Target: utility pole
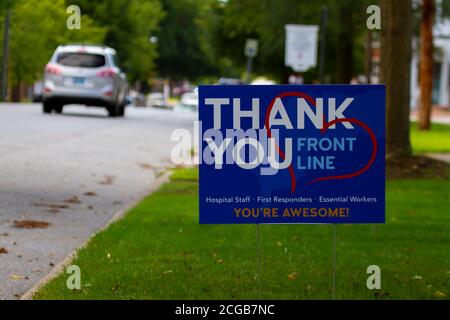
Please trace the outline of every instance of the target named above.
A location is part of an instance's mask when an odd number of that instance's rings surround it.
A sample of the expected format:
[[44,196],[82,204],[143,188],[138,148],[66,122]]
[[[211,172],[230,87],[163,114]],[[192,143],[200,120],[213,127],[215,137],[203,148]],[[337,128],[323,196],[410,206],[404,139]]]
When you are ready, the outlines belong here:
[[321,84],[325,83],[324,75],[325,77],[325,63],[326,41],[326,36],[328,20],[328,9],[326,5],[323,5],[322,8],[321,12],[320,41],[321,45],[320,46],[320,51],[319,72],[319,79]]
[[248,85],[249,84],[251,80],[251,76],[253,61],[253,57],[250,57],[250,55],[247,59],[246,72],[246,76],[245,81]]
[[9,47],[9,36],[11,12],[11,8],[7,8],[6,13],[4,27],[3,47],[2,76],[1,98],[2,102],[7,100],[8,90],[8,69]]

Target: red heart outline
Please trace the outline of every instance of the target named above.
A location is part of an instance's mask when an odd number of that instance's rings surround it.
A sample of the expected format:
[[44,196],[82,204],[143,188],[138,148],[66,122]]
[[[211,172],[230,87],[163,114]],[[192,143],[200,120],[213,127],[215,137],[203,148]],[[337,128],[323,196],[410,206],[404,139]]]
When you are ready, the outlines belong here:
[[356,124],[364,129],[368,133],[372,143],[372,150],[370,159],[364,167],[352,173],[340,175],[330,176],[325,177],[317,178],[305,184],[307,185],[312,184],[317,182],[335,179],[347,179],[355,177],[360,175],[369,169],[373,164],[376,158],[378,150],[378,145],[375,134],[370,127],[369,127],[363,122],[355,118],[338,118],[332,121],[324,123],[324,127],[321,129],[321,133],[325,133],[329,127],[337,123],[342,123],[347,122]]
[[[378,151],[378,144],[373,130],[363,122],[355,118],[338,118],[330,122],[325,121],[325,115],[323,118],[323,128],[321,129],[321,133],[325,133],[328,129],[328,128],[337,123],[342,123],[346,122],[355,124],[363,128],[368,133],[372,143],[372,148],[371,157],[364,167],[354,172],[342,175],[328,176],[315,179],[305,184],[309,185],[317,182],[338,179],[346,179],[353,178],[362,174],[368,170],[373,164],[376,158]],[[298,97],[303,98],[316,107],[314,99],[310,96],[301,92],[284,92],[273,98],[270,103],[266,112],[265,123],[268,138],[272,137],[270,126],[270,115],[276,99],[287,97]],[[291,193],[295,193],[297,183],[294,169],[292,163],[288,168],[291,178]],[[274,145],[281,159],[285,160],[285,153],[280,149],[278,145]]]

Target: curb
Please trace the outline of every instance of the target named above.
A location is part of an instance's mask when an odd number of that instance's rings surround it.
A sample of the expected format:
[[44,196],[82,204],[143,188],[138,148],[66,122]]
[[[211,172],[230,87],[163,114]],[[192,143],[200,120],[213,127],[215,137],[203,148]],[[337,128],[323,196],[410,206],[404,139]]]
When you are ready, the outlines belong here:
[[60,262],[53,267],[51,271],[35,284],[34,286],[21,296],[19,300],[32,300],[34,295],[41,288],[59,275],[64,272],[65,268],[71,264],[71,263],[76,257],[78,251],[86,247],[92,238],[99,233],[107,229],[110,225],[124,217],[129,210],[133,208],[147,196],[154,192],[163,184],[169,181],[169,178],[172,173],[170,169],[160,176],[156,178],[154,182],[149,189],[140,194],[136,199],[115,213],[111,219],[102,227],[93,233],[90,237],[86,239],[82,245],[74,250],[69,254]]

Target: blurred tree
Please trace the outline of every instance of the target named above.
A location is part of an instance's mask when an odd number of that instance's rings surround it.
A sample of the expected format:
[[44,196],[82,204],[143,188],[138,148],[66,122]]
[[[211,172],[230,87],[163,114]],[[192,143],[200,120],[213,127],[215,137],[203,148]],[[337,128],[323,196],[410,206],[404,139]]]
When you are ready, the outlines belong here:
[[[355,1],[349,0],[320,0],[316,1],[296,0],[286,0],[282,1],[272,0],[228,0],[224,6],[222,27],[219,31],[222,38],[221,52],[229,57],[243,69],[246,60],[243,54],[243,50],[246,38],[257,38],[260,43],[259,53],[255,60],[255,72],[271,75],[281,81],[286,81],[288,74],[294,72],[289,68],[284,67],[285,24],[320,24],[320,14],[322,6],[326,4],[329,9],[329,20],[327,34],[326,73],[332,75],[334,81],[342,83],[348,83],[354,74],[363,71],[364,59],[364,35],[367,29],[365,23],[367,6],[374,1],[364,0]],[[304,76],[311,81],[318,77],[316,68],[307,72]]]
[[350,83],[351,79],[359,74],[365,74],[367,35],[371,31],[366,28],[366,21],[368,17],[366,13],[367,7],[373,4],[377,4],[378,0],[361,0],[357,1],[349,0],[342,0],[338,1],[332,0],[327,0],[322,2],[328,6],[330,19],[329,20],[327,34],[327,70],[332,76],[332,80],[337,83]]
[[334,13],[335,18],[333,26],[337,28],[336,41],[337,48],[336,53],[336,81],[339,83],[349,83],[354,75],[354,62],[355,36],[356,28],[355,23],[357,14],[362,15],[364,11],[360,10],[356,10],[355,6],[358,7],[361,2],[357,2],[350,0],[342,0],[338,1],[333,1],[331,5],[334,10],[335,14]]
[[3,102],[7,100],[8,84],[8,72],[9,50],[9,37],[10,31],[11,9],[13,4],[13,0],[3,0],[0,4],[0,17],[5,17],[2,19],[0,19],[0,22],[3,28],[2,36],[1,41],[2,45],[1,60],[1,67],[0,94],[0,98]]
[[382,48],[381,67],[381,73],[382,83],[386,84],[387,97],[386,101],[387,107],[387,118],[386,135],[387,157],[411,156],[411,148],[409,130],[410,90],[411,53],[412,27],[412,0],[382,0],[382,20],[381,43]]
[[255,73],[266,74],[280,81],[286,81],[292,70],[284,66],[285,28],[285,24],[296,24],[302,21],[302,17],[311,22],[309,16],[314,15],[312,11],[316,12],[316,16],[315,23],[319,23],[320,16],[319,14],[320,6],[313,2],[308,3],[309,8],[303,11],[299,0],[286,0],[281,2],[274,0],[229,0],[223,8],[223,22],[221,27],[222,45],[218,48],[222,54],[228,56],[236,65],[240,66],[242,74],[246,64],[246,58],[244,55],[244,47],[247,38],[259,39],[259,47],[258,54],[254,60],[254,69]]
[[162,0],[162,6],[165,13],[165,16],[161,23],[159,32],[155,34],[158,40],[158,53],[157,64],[159,75],[163,77],[168,77],[175,80],[188,79],[196,79],[202,76],[217,72],[217,62],[214,58],[212,31],[216,27],[215,23],[216,11],[217,0]]
[[150,75],[154,72],[154,64],[157,54],[157,44],[150,42],[150,36],[157,31],[159,23],[163,16],[160,1],[158,0],[66,0],[67,5],[74,4],[80,6],[82,14],[86,14],[90,17],[99,25],[106,29],[106,33],[104,43],[116,49],[121,67],[125,67],[131,80],[141,80],[146,81]]
[[441,0],[438,4],[440,7],[441,16],[444,17],[449,17],[450,15],[450,1],[446,0]]
[[66,12],[66,6],[64,0],[16,0],[12,9],[11,18],[10,45],[9,70],[10,72],[9,78],[15,94],[13,96],[14,100],[20,100],[20,91],[16,88],[22,83],[31,84],[42,77],[43,70],[45,65],[58,45],[67,42],[77,42],[82,40],[87,41],[101,42],[105,33],[102,28],[96,27],[91,19],[85,16],[82,17],[83,24],[81,30],[68,30],[66,26],[66,20],[68,16]]
[[419,117],[419,129],[424,130],[429,130],[430,126],[432,103],[433,70],[433,31],[435,7],[434,0],[422,0],[422,15],[420,27],[420,94]]

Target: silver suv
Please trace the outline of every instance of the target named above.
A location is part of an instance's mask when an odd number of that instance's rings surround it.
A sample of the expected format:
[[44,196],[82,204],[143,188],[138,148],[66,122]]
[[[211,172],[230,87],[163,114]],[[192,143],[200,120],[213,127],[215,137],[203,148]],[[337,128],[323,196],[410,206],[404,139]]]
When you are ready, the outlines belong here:
[[123,116],[127,102],[127,95],[128,87],[125,74],[119,68],[117,64],[116,51],[110,47],[93,45],[64,45],[57,48],[48,64],[46,65],[42,92],[43,106],[43,112],[46,113],[56,112],[61,113],[65,104],[81,104],[89,106],[102,106],[107,109],[110,117]]

